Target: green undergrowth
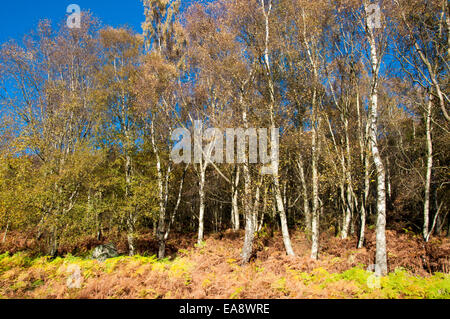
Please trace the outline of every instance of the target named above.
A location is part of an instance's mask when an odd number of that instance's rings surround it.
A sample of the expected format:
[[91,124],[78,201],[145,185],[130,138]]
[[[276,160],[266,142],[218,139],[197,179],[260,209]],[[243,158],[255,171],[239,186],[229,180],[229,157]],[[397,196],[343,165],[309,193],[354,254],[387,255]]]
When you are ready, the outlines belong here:
[[450,274],[437,273],[428,277],[421,277],[415,276],[403,269],[397,269],[384,277],[378,278],[372,273],[364,269],[362,265],[340,273],[329,273],[326,269],[318,268],[309,273],[290,270],[289,271],[293,280],[299,280],[309,286],[313,286],[317,289],[327,289],[337,283],[347,284],[351,284],[350,295],[355,298],[399,299],[400,298],[425,299],[450,299]]
[[[187,255],[171,260],[167,259],[159,260],[154,256],[123,256],[112,258],[102,262],[96,260],[77,257],[70,255],[53,259],[46,257],[32,258],[23,253],[12,255],[6,253],[0,255],[0,298],[7,298],[34,297],[45,298],[51,294],[55,285],[63,283],[67,280],[68,271],[73,271],[75,265],[85,280],[90,278],[101,281],[119,275],[132,277],[141,275],[145,278],[151,273],[162,276],[170,282],[176,282],[182,287],[189,287],[196,284],[201,285],[203,290],[214,290],[214,285],[221,284],[213,279],[218,275],[213,271],[198,283],[193,281],[194,275],[198,266]],[[376,277],[361,265],[341,273],[330,273],[326,268],[317,268],[310,272],[303,272],[288,268],[276,275],[263,267],[253,267],[254,276],[268,277],[273,278],[272,283],[268,288],[278,296],[295,298],[299,297],[358,298],[395,299],[399,298],[430,299],[450,299],[450,275],[436,272],[433,276],[421,277],[415,276],[404,269],[398,269],[381,278]],[[248,297],[245,292],[246,288],[236,281],[235,289],[229,293],[230,298],[238,298],[242,295]],[[143,286],[141,290],[141,296],[160,296],[152,292],[151,287]],[[233,268],[235,274],[244,271],[244,267]],[[228,265],[231,260],[224,260],[224,264]]]

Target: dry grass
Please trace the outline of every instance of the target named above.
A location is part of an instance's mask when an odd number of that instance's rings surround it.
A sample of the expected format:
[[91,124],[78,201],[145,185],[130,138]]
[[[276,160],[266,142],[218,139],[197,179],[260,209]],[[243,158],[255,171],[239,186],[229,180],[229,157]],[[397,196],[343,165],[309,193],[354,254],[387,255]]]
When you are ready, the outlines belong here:
[[[263,236],[257,239],[255,257],[249,265],[240,265],[241,233],[226,232],[218,236],[209,236],[202,247],[193,247],[191,238],[179,238],[170,242],[169,247],[178,247],[178,251],[170,258],[160,261],[153,257],[121,257],[110,259],[105,262],[68,256],[50,261],[47,257],[33,259],[22,253],[0,256],[0,297],[5,298],[221,298],[423,298],[450,298],[450,280],[449,275],[439,273],[432,275],[426,270],[448,272],[449,241],[441,239],[424,246],[418,238],[409,235],[388,232],[389,268],[392,273],[381,281],[381,288],[371,289],[367,284],[368,273],[364,269],[373,262],[373,233],[369,232],[366,248],[356,250],[356,239],[342,240],[323,234],[320,261],[309,260],[309,241],[303,233],[298,232],[291,234],[297,257],[288,257],[284,254],[282,240],[278,234],[273,238]],[[81,273],[80,288],[68,288],[67,280],[74,268],[73,264],[80,268]]]

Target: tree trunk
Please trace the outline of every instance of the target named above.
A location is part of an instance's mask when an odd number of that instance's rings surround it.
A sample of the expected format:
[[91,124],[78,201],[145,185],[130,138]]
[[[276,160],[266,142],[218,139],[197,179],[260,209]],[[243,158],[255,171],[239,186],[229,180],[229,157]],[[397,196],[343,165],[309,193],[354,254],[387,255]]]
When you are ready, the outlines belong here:
[[357,91],[356,98],[356,108],[358,120],[359,141],[360,151],[360,160],[364,167],[364,187],[362,195],[361,193],[360,228],[358,247],[359,249],[363,247],[365,238],[366,216],[368,210],[368,206],[367,204],[369,195],[370,187],[370,166],[368,145],[368,141],[370,130],[371,121],[370,120],[370,111],[367,117],[365,128],[364,132],[362,129],[362,120],[360,104],[360,100],[359,91]]
[[252,255],[253,249],[254,232],[254,228],[255,228],[253,224],[254,220],[252,214],[248,213],[246,215],[245,213],[246,220],[245,229],[245,233],[244,246],[242,252],[242,263],[244,264],[249,262]]
[[201,245],[204,239],[204,224],[205,202],[205,193],[204,189],[205,183],[205,174],[206,168],[202,163],[198,166],[200,166],[200,171],[199,192],[199,217],[198,234],[197,245]]
[[128,228],[127,240],[128,242],[129,254],[130,256],[134,256],[135,254],[134,234],[134,229],[130,226]]
[[317,261],[319,250],[319,189],[319,185],[317,163],[317,147],[316,142],[317,138],[316,134],[316,129],[314,126],[312,137],[312,184],[313,192],[312,197],[313,197],[312,220],[312,238],[311,258]]
[[448,221],[448,225],[447,228],[448,226],[447,231],[447,238],[450,238],[450,216],[449,214]]
[[6,241],[7,234],[9,229],[10,224],[10,220],[8,219],[6,227],[3,238],[2,239],[2,240],[3,245]]
[[278,181],[278,177],[274,178],[274,186],[276,201],[280,216],[281,227],[284,245],[285,245],[286,253],[289,256],[293,256],[295,255],[292,247],[288,228],[287,219],[284,207],[280,190]]
[[[249,169],[249,162],[248,157],[243,165],[244,187],[244,192],[242,200],[243,207],[244,211],[245,222],[245,234],[244,245],[242,251],[242,263],[244,264],[248,263],[251,257],[253,251],[254,229],[255,228],[253,224],[254,219],[253,212],[251,208],[252,198],[251,181],[251,177]],[[244,124],[244,128],[248,130],[247,107],[244,103],[243,97],[241,94],[240,99],[240,103],[243,109],[242,114],[242,119]],[[245,89],[241,88],[242,95]]]
[[425,241],[428,241],[429,235],[429,222],[430,200],[430,196],[431,182],[433,161],[433,157],[432,130],[432,104],[433,102],[432,97],[432,93],[430,95],[427,108],[426,117],[426,126],[427,148],[427,164],[425,186],[424,211],[423,210],[424,217],[423,234]]
[[[158,223],[156,229],[156,235],[159,247],[158,250],[158,258],[162,259],[165,255],[165,248],[166,218],[166,213],[168,198],[168,186],[169,178],[171,171],[171,164],[169,163],[165,177],[165,179],[163,176],[161,159],[159,155],[159,151],[158,147],[156,143],[154,125],[153,121],[152,119],[151,128],[151,139],[153,150],[155,154],[156,160],[157,177],[158,185],[159,214],[158,219]],[[153,231],[155,232],[155,228]]]
[[[380,152],[378,146],[378,130],[377,126],[378,114],[378,82],[379,68],[380,66],[373,26],[367,25],[367,36],[370,46],[370,58],[372,73],[372,77],[371,86],[372,86],[370,99],[371,103],[371,119],[370,142],[372,153],[377,173],[377,213],[376,236],[376,269],[377,275],[385,276],[387,273],[387,264],[386,241],[385,229],[386,227],[386,196],[385,173],[385,168],[381,158]],[[367,2],[365,2],[366,7],[367,9]]]
[[309,233],[311,232],[311,214],[310,210],[308,193],[304,171],[304,165],[303,158],[301,154],[299,154],[299,159],[297,163],[298,165],[300,175],[300,179],[302,187],[303,197],[303,207],[305,219],[306,228],[306,232]]
[[232,184],[232,222],[233,230],[237,232],[240,228],[240,221],[238,203],[238,189],[240,177],[240,168],[237,164],[233,175]]
[[[279,151],[278,138],[275,140],[275,136],[271,136],[271,143],[272,171],[273,179],[273,187],[277,206],[280,216],[280,220],[283,239],[287,255],[291,256],[295,256],[292,246],[288,229],[286,213],[281,193],[278,173],[279,169],[278,152]],[[264,62],[266,69],[266,75],[268,84],[270,99],[270,104],[269,106],[270,110],[271,128],[272,134],[274,134],[275,124],[274,116],[275,94],[270,64],[269,55],[270,25],[270,16],[272,8],[272,1],[270,0],[269,3],[268,11],[266,11],[266,6],[263,0],[261,0],[261,4],[265,20],[265,39]]]
[[51,246],[50,255],[51,257],[55,257],[57,256],[58,248],[57,228],[57,227],[55,224],[53,227],[53,231],[51,235]]
[[[129,255],[132,256],[135,254],[134,239],[134,233],[135,227],[134,223],[135,217],[134,218],[133,213],[132,209],[129,209],[127,218],[127,226],[128,232],[127,237],[128,241]],[[125,169],[126,185],[125,198],[128,198],[130,195],[131,189],[130,191],[131,183],[131,158],[127,150],[126,152],[126,160]]]
[[313,205],[312,212],[312,238],[311,258],[317,261],[319,253],[319,239],[320,235],[319,233],[320,227],[319,198],[319,180],[317,163],[318,151],[318,131],[317,115],[316,98],[317,92],[315,88],[314,90],[312,104],[312,164],[312,187],[313,191],[312,198]]
[[253,208],[253,223],[254,231],[255,233],[259,231],[258,227],[259,225],[259,213],[260,199],[261,193],[260,195],[261,190],[261,186],[263,182],[263,176],[261,176],[259,183],[257,186]]
[[318,156],[318,122],[317,91],[317,86],[319,82],[318,63],[318,59],[311,47],[306,31],[306,14],[304,9],[302,7],[302,16],[304,24],[303,31],[305,48],[314,75],[313,82],[314,86],[313,91],[311,107],[311,120],[312,142],[311,148],[312,150],[311,162],[312,170],[312,207],[311,238],[312,242],[311,253],[311,258],[317,261],[319,253],[320,221],[319,202],[320,201],[319,194],[319,186],[318,163],[317,164]]
[[369,153],[368,155],[365,151],[364,158],[364,191],[362,196],[361,209],[361,219],[360,232],[359,237],[358,248],[362,248],[364,244],[365,237],[366,215],[368,207],[368,201],[370,189],[370,172]]
[[244,196],[243,201],[245,221],[246,221],[245,228],[245,235],[244,244],[242,252],[242,263],[248,263],[252,255],[253,249],[254,232],[255,228],[253,224],[254,222],[254,212],[252,211],[250,203],[252,202],[251,189],[251,178],[247,162],[243,165],[244,181]]
[[183,188],[184,182],[189,165],[187,164],[184,169],[182,177],[180,182],[177,200],[176,204],[174,208],[168,224],[166,228],[166,231],[164,237],[164,241],[167,241],[168,238],[170,233],[171,228],[174,223],[181,201]]

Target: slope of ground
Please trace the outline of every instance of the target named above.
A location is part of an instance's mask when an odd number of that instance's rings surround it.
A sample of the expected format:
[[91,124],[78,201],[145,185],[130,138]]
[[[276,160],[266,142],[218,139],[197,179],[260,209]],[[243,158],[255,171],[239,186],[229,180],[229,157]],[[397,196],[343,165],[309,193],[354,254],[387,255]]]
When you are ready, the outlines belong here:
[[125,256],[110,259],[104,262],[68,255],[51,260],[47,257],[32,258],[21,252],[12,255],[8,253],[0,254],[0,298],[7,298],[450,298],[450,275],[443,273],[448,271],[449,244],[447,240],[437,240],[424,246],[419,239],[408,235],[388,232],[390,275],[379,280],[366,270],[373,261],[373,233],[368,234],[366,248],[355,250],[355,239],[342,240],[324,235],[322,242],[322,252],[320,261],[309,260],[309,241],[303,233],[297,232],[292,235],[296,257],[287,257],[283,252],[283,244],[278,234],[273,238],[264,235],[257,238],[255,257],[249,265],[240,265],[239,260],[242,234],[226,233],[209,237],[201,247],[190,247],[191,240],[179,238],[171,243],[170,247],[182,247],[184,242],[185,249],[180,249],[169,258],[159,261],[155,257]]

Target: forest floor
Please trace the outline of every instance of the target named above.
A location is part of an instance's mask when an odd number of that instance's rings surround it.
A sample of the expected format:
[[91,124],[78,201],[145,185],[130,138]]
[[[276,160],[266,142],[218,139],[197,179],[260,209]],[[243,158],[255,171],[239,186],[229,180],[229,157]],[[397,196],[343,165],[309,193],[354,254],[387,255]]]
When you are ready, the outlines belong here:
[[[122,256],[102,262],[85,257],[76,257],[69,253],[54,259],[46,257],[32,257],[28,252],[15,252],[10,241],[0,248],[0,283],[0,298],[196,298],[252,299],[281,298],[436,298],[450,298],[450,239],[437,237],[425,245],[419,236],[391,231],[387,232],[389,275],[378,280],[366,268],[374,263],[374,231],[368,231],[365,247],[356,250],[356,238],[342,240],[327,234],[322,234],[320,260],[314,262],[309,258],[310,243],[306,235],[300,231],[292,233],[291,239],[297,256],[291,257],[285,256],[281,235],[276,232],[272,238],[266,234],[255,239],[256,255],[249,265],[240,265],[239,258],[243,234],[228,231],[207,237],[203,245],[194,247],[195,238],[178,235],[167,244],[170,257],[158,261],[149,247],[155,246],[150,235],[140,237],[141,256]],[[84,256],[88,256],[91,247],[87,245]],[[125,244],[121,241],[118,246],[123,248]]]

